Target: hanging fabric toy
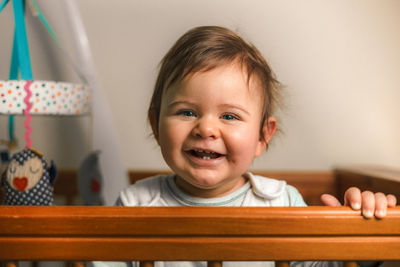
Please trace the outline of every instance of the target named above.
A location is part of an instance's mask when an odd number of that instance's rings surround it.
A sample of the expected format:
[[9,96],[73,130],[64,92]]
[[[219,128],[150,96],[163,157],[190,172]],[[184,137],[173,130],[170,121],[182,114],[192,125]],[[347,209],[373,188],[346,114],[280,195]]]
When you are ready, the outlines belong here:
[[94,151],[87,156],[82,163],[78,171],[78,186],[81,198],[82,198],[85,205],[103,205],[104,201],[103,202],[102,192],[103,180],[102,175],[100,169],[99,157],[100,151]]
[[53,205],[53,186],[57,172],[54,162],[52,160],[49,168],[42,154],[32,149],[25,149],[13,155],[9,164],[2,176],[2,184],[5,189],[5,205]]

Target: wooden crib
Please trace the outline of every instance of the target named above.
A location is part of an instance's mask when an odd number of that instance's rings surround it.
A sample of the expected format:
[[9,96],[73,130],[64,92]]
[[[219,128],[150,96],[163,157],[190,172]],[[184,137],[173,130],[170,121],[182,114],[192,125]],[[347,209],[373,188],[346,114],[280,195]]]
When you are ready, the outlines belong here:
[[142,266],[153,266],[153,261],[208,261],[208,266],[221,266],[223,261],[276,261],[277,266],[288,266],[288,260],[343,260],[347,266],[354,266],[356,260],[400,260],[400,206],[389,209],[387,217],[381,220],[375,219],[363,219],[359,212],[343,207],[268,208],[264,207],[213,207],[87,207],[73,206],[43,207],[24,207],[0,206],[0,261],[26,260],[30,261],[47,260],[84,262],[92,260],[111,261],[140,261]]

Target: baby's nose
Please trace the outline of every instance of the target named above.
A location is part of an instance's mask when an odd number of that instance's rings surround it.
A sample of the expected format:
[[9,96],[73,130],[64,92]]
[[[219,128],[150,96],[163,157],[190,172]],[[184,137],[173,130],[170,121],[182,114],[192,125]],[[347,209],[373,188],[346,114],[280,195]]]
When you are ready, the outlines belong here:
[[197,124],[193,130],[193,134],[197,137],[204,138],[218,138],[220,135],[220,130],[218,126],[218,123],[213,120],[215,119],[209,118],[202,118],[198,120]]

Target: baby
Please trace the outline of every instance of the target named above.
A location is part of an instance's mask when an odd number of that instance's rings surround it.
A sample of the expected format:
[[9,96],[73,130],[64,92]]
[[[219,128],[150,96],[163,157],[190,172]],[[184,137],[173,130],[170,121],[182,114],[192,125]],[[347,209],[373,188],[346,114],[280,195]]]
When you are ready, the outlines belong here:
[[[122,191],[116,204],[127,206],[305,206],[303,199],[296,189],[282,181],[254,175],[248,171],[253,159],[261,155],[266,149],[277,128],[277,120],[273,116],[276,107],[280,100],[279,84],[261,53],[253,46],[228,29],[214,26],[194,28],[182,36],[163,58],[148,112],[148,116],[154,136],[160,146],[163,157],[174,173],[167,176],[157,176],[142,180]],[[387,207],[396,206],[396,198],[392,195],[387,196],[382,193],[362,192],[356,188],[349,188],[345,195],[345,204],[355,209],[362,209],[362,214],[366,217],[385,217]],[[206,266],[205,262],[156,262],[157,266]],[[223,266],[273,266],[273,262],[225,262]],[[326,205],[333,206],[340,205],[339,201],[331,195],[323,195],[322,200]],[[323,266],[339,264],[334,262],[316,262],[292,263],[303,267],[315,264]],[[109,266],[113,263],[95,263],[99,266]],[[118,263],[122,266],[134,265],[138,263]]]

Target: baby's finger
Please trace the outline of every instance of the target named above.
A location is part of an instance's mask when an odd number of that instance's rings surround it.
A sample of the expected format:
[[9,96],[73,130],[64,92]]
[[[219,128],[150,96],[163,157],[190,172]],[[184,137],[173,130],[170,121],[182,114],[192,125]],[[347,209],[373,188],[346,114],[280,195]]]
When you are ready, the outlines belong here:
[[381,219],[386,216],[387,210],[387,199],[384,193],[378,192],[379,193],[375,193],[375,217],[376,217]]
[[390,207],[395,207],[397,202],[397,200],[395,196],[391,194],[390,194],[386,196],[387,200],[387,206]]
[[361,208],[361,204],[362,200],[361,193],[359,189],[355,187],[351,187],[347,190],[346,191],[344,197],[344,205],[349,206],[353,209],[355,210],[359,210]]
[[321,201],[325,204],[323,205],[330,206],[341,206],[341,204],[337,199],[337,198],[329,194],[324,194],[322,195],[321,196]]
[[361,193],[362,199],[362,215],[366,218],[371,218],[374,216],[375,202],[375,198],[374,194],[370,191],[365,191]]

